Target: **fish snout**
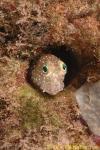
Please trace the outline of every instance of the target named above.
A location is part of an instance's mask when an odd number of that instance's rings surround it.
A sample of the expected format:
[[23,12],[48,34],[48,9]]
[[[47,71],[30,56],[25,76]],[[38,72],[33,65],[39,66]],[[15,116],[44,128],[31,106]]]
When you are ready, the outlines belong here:
[[45,92],[46,92],[51,95],[55,95],[64,89],[64,82],[57,81],[53,80],[55,81],[52,80],[52,81],[48,88],[46,88]]
[[56,81],[57,79],[57,83],[59,81],[63,81],[65,77],[65,75],[66,74],[62,73],[57,72],[59,73],[54,73],[52,74],[52,78]]

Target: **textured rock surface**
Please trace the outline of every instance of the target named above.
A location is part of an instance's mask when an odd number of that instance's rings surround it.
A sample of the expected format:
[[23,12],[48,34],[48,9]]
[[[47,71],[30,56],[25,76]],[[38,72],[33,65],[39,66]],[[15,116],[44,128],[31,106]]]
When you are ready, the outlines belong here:
[[100,5],[99,0],[91,0],[93,1],[87,0],[82,0],[73,1],[75,0],[66,1],[62,1],[56,0],[52,1],[42,0],[26,1],[28,0],[19,1],[13,0],[12,2],[9,0],[2,0],[0,3],[0,42],[3,47],[5,46],[5,50],[1,49],[2,52],[0,52],[2,55],[5,54],[12,56],[18,56],[26,58],[32,56],[37,55],[41,52],[43,48],[48,46],[49,44],[53,45],[55,42],[55,45],[59,46],[60,45],[68,45],[75,49],[73,50],[80,58],[83,61],[91,59],[93,57],[97,57],[95,58],[100,59],[100,41],[100,14],[99,16],[100,10]]
[[[75,99],[73,96],[73,85],[81,86],[85,81],[91,82],[91,80],[96,81],[100,78],[100,63],[96,61],[100,59],[100,7],[99,0],[61,0],[17,0],[1,0],[0,3],[0,149],[2,150],[6,149],[11,150],[15,149],[30,150],[28,149],[37,150],[45,150],[50,149],[50,143],[54,150],[57,144],[66,145],[66,144],[92,146],[87,150],[94,150],[95,145],[91,139],[91,135],[87,133],[88,129],[86,125],[81,124],[77,106]],[[66,87],[64,90],[54,97],[50,97],[44,93],[42,93],[35,88],[31,88],[29,83],[27,83],[26,76],[29,65],[27,61],[32,58],[35,59],[39,56],[44,53],[44,49],[48,50],[49,45],[60,49],[61,55],[64,48],[61,48],[64,46],[67,52],[67,46],[73,47],[72,52],[77,54],[77,59],[83,64],[85,64],[95,57],[94,61],[88,66],[84,66],[84,69],[82,68],[80,75],[77,76],[76,83],[71,83],[70,81],[70,86]],[[75,67],[69,69],[77,70]],[[72,57],[69,59],[73,61]],[[66,57],[65,60],[66,63]]]
[[6,149],[10,150],[15,149],[22,149],[29,150],[27,149],[39,150],[37,149],[44,150],[50,150],[50,147],[55,150],[55,148],[59,149],[59,145],[63,149],[68,145],[77,145],[75,146],[82,145],[88,147],[88,150],[94,150],[95,147],[98,150],[98,147],[96,147],[87,131],[88,129],[87,127],[81,124],[80,119],[78,112],[79,112],[76,102],[73,95],[73,87],[69,86],[61,92],[56,95],[57,96],[52,97],[48,95],[42,93],[35,88],[31,88],[31,87],[26,81],[26,71],[28,67],[27,60],[26,62],[22,62],[14,59],[10,59],[4,56],[0,61],[0,150]]
[[91,133],[92,131],[94,135],[100,136],[100,81],[95,82],[97,83],[90,84],[86,84],[81,87],[76,93],[76,97],[80,110],[81,114],[88,125],[91,131]]

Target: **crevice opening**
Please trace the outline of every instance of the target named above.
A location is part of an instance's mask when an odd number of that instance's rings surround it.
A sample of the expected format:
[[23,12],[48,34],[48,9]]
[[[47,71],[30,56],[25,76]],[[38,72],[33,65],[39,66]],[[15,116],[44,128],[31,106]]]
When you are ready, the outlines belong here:
[[48,45],[46,49],[45,48],[44,53],[49,53],[54,55],[59,58],[67,65],[68,69],[68,73],[66,74],[64,82],[65,86],[66,87],[69,83],[70,85],[71,80],[75,78],[78,73],[80,69],[80,65],[78,57],[74,50],[70,47],[65,45],[58,46],[56,45]]

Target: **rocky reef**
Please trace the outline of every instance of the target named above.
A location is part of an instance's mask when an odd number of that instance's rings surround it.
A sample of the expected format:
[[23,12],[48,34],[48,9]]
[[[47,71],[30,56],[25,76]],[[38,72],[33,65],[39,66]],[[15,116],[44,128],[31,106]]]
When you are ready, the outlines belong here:
[[[10,150],[16,149],[29,150],[29,149],[36,150],[41,150],[60,149],[66,149],[66,145],[77,146],[79,150],[86,148],[89,150],[99,149],[93,141],[92,139],[92,135],[87,124],[83,123],[80,116],[80,110],[74,94],[76,90],[86,82],[90,84],[100,80],[100,7],[99,0],[61,0],[20,0],[1,0],[0,3],[0,149],[3,150],[5,149]],[[64,80],[65,88],[55,96],[51,96],[45,93],[41,92],[38,88],[31,84],[30,77],[30,73],[32,68],[37,61],[43,54],[51,54],[58,58],[67,65],[67,73]],[[79,147],[79,145],[83,145],[83,147]]]
[[[58,46],[63,45],[72,47],[74,52],[77,53],[78,57],[83,60],[88,59],[95,57],[99,60],[100,50],[100,43],[99,45],[100,37],[100,26],[99,22],[100,20],[99,15],[100,11],[99,0],[91,0],[93,1],[87,0],[83,1],[79,0],[75,1],[72,0],[68,1],[64,0],[62,1],[56,0],[52,1],[42,0],[36,1],[38,0],[30,1],[32,0],[26,1],[28,0],[16,1],[2,0],[0,3],[0,34],[1,52],[0,52],[3,56],[5,54],[10,56],[21,57],[26,57],[30,58],[30,56],[34,57],[32,56],[39,54],[43,49],[48,47],[48,45],[53,45]],[[3,46],[4,48],[6,50],[3,50]]]

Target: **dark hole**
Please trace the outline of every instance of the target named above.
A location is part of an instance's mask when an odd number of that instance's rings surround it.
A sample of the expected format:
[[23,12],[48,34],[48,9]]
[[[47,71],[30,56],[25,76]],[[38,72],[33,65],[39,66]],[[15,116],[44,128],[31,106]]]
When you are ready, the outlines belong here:
[[5,109],[7,105],[6,101],[2,98],[0,98],[0,110]]
[[70,47],[68,46],[63,45],[59,46],[55,45],[50,45],[43,51],[46,53],[50,53],[56,56],[62,60],[67,66],[68,72],[65,77],[64,84],[65,82],[65,86],[67,86],[73,78],[75,78],[80,69],[80,65],[78,57],[74,50]]
[[37,16],[38,14],[39,13],[35,10],[32,10],[31,13],[33,16]]
[[[65,78],[64,83],[66,87],[69,83],[70,85],[71,80],[76,77],[76,76],[79,72],[80,68],[80,66],[77,55],[74,53],[73,49],[68,46],[62,45],[63,46],[52,45],[48,45],[44,50],[44,54],[48,54],[49,53],[54,55],[62,60],[65,64],[64,68],[66,66],[67,66],[67,70],[68,70],[66,75]],[[33,58],[35,59],[30,61],[30,66],[27,73],[27,78],[26,76],[27,81],[32,85],[30,86],[34,86],[34,84],[32,82],[31,75],[32,77],[32,71],[34,68],[34,62],[38,60],[40,56],[37,58]]]
[[33,21],[32,26],[34,26],[38,25],[39,22],[35,21]]
[[2,25],[0,28],[0,32],[5,32],[5,29]]

